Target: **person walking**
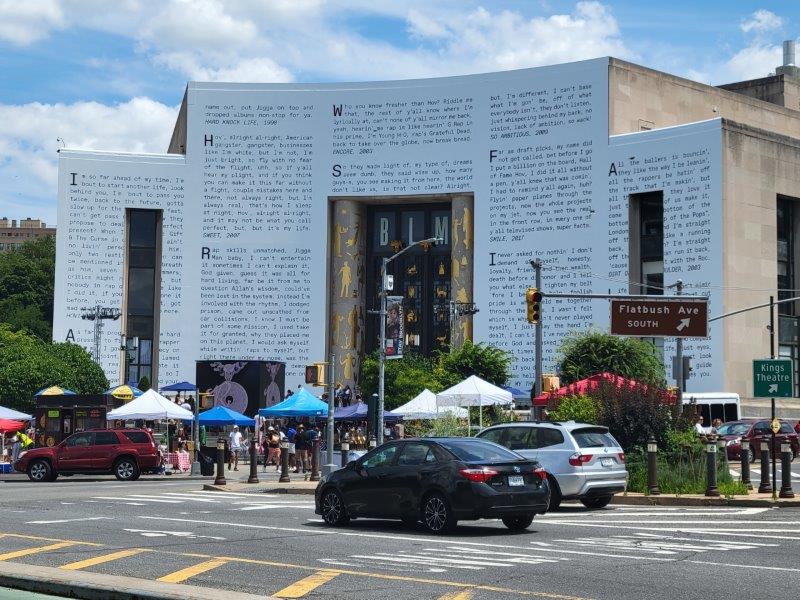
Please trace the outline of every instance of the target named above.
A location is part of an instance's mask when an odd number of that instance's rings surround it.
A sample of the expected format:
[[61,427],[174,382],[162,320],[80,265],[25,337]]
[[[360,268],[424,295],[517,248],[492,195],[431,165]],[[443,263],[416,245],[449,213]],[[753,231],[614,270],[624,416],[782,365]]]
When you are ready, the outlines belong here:
[[307,469],[306,457],[307,445],[307,436],[304,425],[301,423],[297,428],[295,439],[296,457],[298,473],[301,467],[304,474]]
[[295,468],[295,472],[297,472],[295,463],[296,457],[296,448],[295,444],[296,430],[290,423],[286,432],[286,437],[288,444],[288,465],[290,469],[294,466]]
[[279,446],[280,442],[280,437],[274,427],[270,425],[267,430],[268,459],[265,462],[265,472],[267,464],[275,464],[279,470],[280,468],[280,450]]
[[230,444],[229,442],[230,452],[228,468],[230,471],[231,467],[231,459],[234,465],[233,470],[238,472],[238,465],[239,457],[242,447],[242,435],[239,429],[238,425],[234,425],[233,431],[229,434]]

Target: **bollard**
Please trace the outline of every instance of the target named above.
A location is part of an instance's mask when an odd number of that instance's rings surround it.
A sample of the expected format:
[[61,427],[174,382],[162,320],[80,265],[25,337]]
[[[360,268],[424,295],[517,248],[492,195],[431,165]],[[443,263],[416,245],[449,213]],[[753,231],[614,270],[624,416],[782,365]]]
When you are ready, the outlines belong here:
[[369,441],[369,446],[370,450],[376,447],[377,447],[377,441],[375,438],[371,438]]
[[730,466],[728,462],[726,441],[723,437],[718,437],[717,442],[718,454],[719,458],[718,471],[718,475],[721,473],[729,475],[730,471]]
[[647,443],[648,463],[648,495],[660,495],[661,492],[657,482],[657,443],[653,436],[651,436]]
[[226,485],[226,481],[224,473],[225,449],[225,442],[222,438],[218,438],[217,443],[217,464],[216,477],[213,485]]
[[318,435],[314,440],[312,444],[311,470],[310,481],[320,481],[320,473],[319,469],[320,459],[320,451],[321,441]]
[[712,438],[707,443],[706,449],[707,455],[707,488],[705,492],[705,496],[712,497],[716,497],[720,495],[717,485],[717,460],[716,456],[717,452],[717,446],[716,441]]
[[281,455],[281,474],[278,481],[282,483],[286,482],[290,482],[289,472],[288,457],[288,441],[283,441],[280,443]]
[[745,485],[748,490],[752,490],[753,488],[750,477],[750,471],[749,440],[742,438],[741,443],[740,461],[741,463],[741,482]]
[[781,445],[781,455],[782,485],[779,494],[779,498],[794,498],[795,496],[792,489],[791,478],[791,467],[792,451],[790,443],[783,442]]
[[759,493],[768,493],[772,492],[772,487],[770,481],[770,464],[769,443],[763,440],[760,445],[761,459],[761,475],[760,484],[758,490]]
[[346,467],[349,461],[349,442],[341,442],[341,466],[342,468]]
[[250,457],[250,473],[248,478],[247,483],[252,484],[260,483],[257,474],[257,440],[255,434],[251,440],[249,453]]

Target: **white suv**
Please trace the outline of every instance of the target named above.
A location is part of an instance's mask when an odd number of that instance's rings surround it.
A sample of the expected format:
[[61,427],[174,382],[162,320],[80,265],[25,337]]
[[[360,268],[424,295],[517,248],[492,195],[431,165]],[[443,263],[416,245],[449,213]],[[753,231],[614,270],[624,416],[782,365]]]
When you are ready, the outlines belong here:
[[551,489],[550,510],[557,509],[563,499],[579,499],[587,508],[602,508],[608,504],[615,493],[623,492],[627,484],[627,475],[624,452],[606,427],[572,421],[562,422],[542,422],[535,421],[500,424],[484,429],[476,436],[502,445],[524,456],[538,461],[547,472]]

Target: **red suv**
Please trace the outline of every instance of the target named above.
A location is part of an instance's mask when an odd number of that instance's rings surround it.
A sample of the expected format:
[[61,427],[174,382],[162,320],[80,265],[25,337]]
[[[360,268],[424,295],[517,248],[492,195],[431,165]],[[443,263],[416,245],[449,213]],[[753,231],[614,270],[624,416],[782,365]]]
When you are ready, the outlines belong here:
[[54,480],[60,475],[87,474],[114,474],[117,479],[127,481],[138,479],[142,472],[156,472],[161,466],[161,457],[150,432],[140,429],[120,429],[116,430],[92,430],[75,433],[54,447],[41,447],[23,453],[14,465],[15,470],[27,473],[30,479],[37,482]]
[[[718,428],[718,432],[726,441],[727,456],[729,460],[741,460],[741,442],[743,438],[749,440],[749,462],[754,462],[761,457],[760,447],[762,441],[770,442],[772,436],[771,423],[769,419],[743,419],[725,423]],[[776,453],[776,457],[780,457],[781,443],[788,442],[792,450],[792,461],[800,451],[800,443],[798,435],[788,422],[781,420],[781,429],[775,436],[775,447],[771,450]]]

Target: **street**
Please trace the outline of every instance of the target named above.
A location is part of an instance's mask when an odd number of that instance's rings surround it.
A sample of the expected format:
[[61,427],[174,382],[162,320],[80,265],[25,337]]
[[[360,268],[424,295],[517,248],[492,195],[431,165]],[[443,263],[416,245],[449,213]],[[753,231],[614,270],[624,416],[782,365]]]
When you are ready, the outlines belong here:
[[799,509],[620,507],[589,511],[576,504],[565,504],[561,511],[536,518],[528,532],[512,535],[498,521],[465,522],[451,535],[435,538],[419,527],[409,528],[397,522],[358,519],[342,529],[327,528],[313,511],[313,496],[201,491],[199,481],[119,483],[111,479],[95,482],[76,480],[37,484],[19,481],[0,483],[0,560],[86,571],[295,598],[349,597],[354,594],[363,599],[466,598],[708,598],[726,594],[741,598],[788,597],[800,584],[796,555],[800,550],[800,513]]

